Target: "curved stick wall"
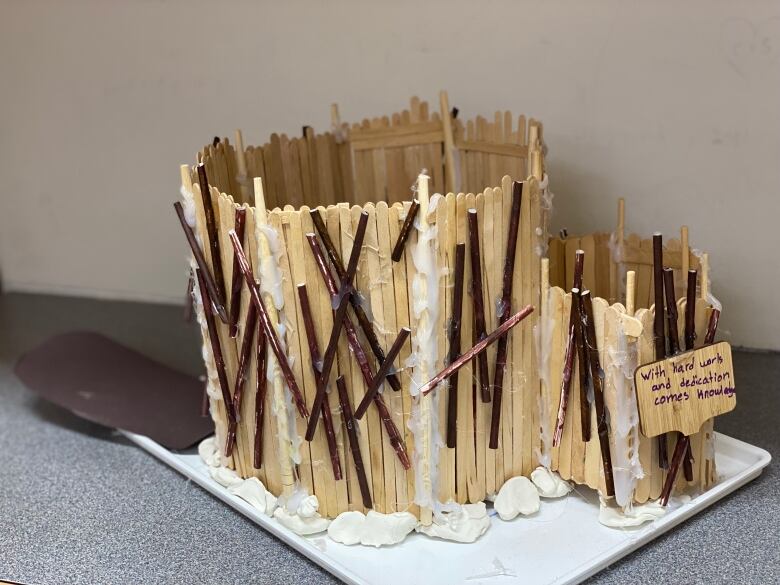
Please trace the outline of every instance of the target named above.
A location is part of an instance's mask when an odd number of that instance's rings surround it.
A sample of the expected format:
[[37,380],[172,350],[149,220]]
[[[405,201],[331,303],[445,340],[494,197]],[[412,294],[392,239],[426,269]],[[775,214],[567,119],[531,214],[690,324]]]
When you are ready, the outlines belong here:
[[[233,277],[234,257],[228,232],[236,227],[236,209],[246,209],[245,250],[285,347],[291,369],[309,407],[313,404],[317,386],[298,285],[306,285],[317,348],[324,354],[333,326],[333,299],[309,244],[317,216],[345,265],[361,213],[368,213],[368,225],[354,283],[381,350],[387,353],[401,328],[410,327],[413,338],[403,346],[393,368],[401,387],[397,392],[388,384],[357,425],[357,439],[373,507],[380,512],[411,511],[426,522],[439,503],[482,501],[513,476],[529,474],[542,460],[566,478],[598,488],[598,469],[589,466],[593,441],[579,445],[568,428],[563,445],[552,450],[547,441],[550,419],[558,408],[557,380],[567,295],[549,285],[565,285],[568,242],[552,240],[550,262],[552,283],[542,276],[542,256],[548,251],[548,207],[541,124],[505,113],[464,123],[454,117],[442,93],[439,115],[415,98],[404,112],[347,126],[333,109],[333,131],[322,135],[305,126],[301,139],[274,134],[265,146],[243,148],[238,132],[235,149],[226,138],[206,147],[197,157],[208,175],[227,301],[234,283],[242,288],[228,311],[237,314],[238,334],[231,338],[228,325],[215,320],[231,394],[235,392],[241,349],[257,332],[244,326],[251,301],[247,287]],[[299,416],[268,351],[269,374],[263,414],[256,422],[258,383],[258,352],[249,352],[234,450],[223,462],[244,477],[257,476],[274,494],[291,495],[298,485],[318,497],[323,516],[366,508],[335,381],[343,376],[353,411],[361,403],[371,377],[381,363],[351,308],[338,346],[326,403],[332,418],[334,448],[321,420],[312,442],[304,440],[307,422]],[[482,285],[487,332],[497,328],[513,188],[512,177],[524,178],[515,268],[512,274],[511,313],[530,303],[538,310],[508,334],[508,353],[497,450],[488,447],[492,405],[480,400],[478,368],[469,363],[459,372],[457,388],[442,385],[425,399],[417,397],[412,379],[420,359],[412,351],[422,318],[433,318],[429,342],[435,350],[434,374],[447,364],[447,334],[452,314],[456,243],[470,244],[466,211],[476,209],[479,227]],[[594,235],[594,252],[586,267],[586,284],[614,302],[625,263],[610,253],[604,236]],[[224,449],[229,425],[202,303],[196,293],[196,308],[203,334],[210,408],[219,445]],[[411,231],[399,262],[390,257],[411,205],[411,187],[423,168],[430,174],[433,197]],[[204,204],[195,169],[182,166],[183,197],[201,244],[209,241]],[[425,241],[434,259],[436,300],[422,316],[414,276],[423,269],[415,252]],[[607,357],[618,337],[620,307],[598,299],[600,349]],[[463,351],[476,343],[471,263],[466,261],[461,335]],[[698,440],[694,457],[700,456],[695,485],[713,474],[704,440]],[[448,401],[457,393],[455,447],[445,446]],[[657,476],[637,483],[634,500],[653,498]],[[649,440],[626,444],[645,468]],[[626,398],[608,383],[606,400],[610,413]],[[254,201],[253,178],[262,178],[265,200]],[[254,458],[257,427],[262,427],[262,464]],[[496,348],[487,349],[490,381],[495,373]],[[213,266],[210,245],[202,245],[208,266]],[[413,464],[406,470],[399,452],[405,450]],[[338,480],[334,458],[339,462],[342,477]],[[699,261],[685,249],[689,263]]]

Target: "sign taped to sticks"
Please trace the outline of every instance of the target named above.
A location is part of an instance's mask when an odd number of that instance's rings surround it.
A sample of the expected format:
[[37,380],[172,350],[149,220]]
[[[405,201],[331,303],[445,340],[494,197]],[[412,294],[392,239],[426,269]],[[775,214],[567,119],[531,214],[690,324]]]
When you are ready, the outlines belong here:
[[706,420],[735,409],[736,397],[731,348],[727,342],[721,342],[640,366],[635,372],[635,383],[642,433],[649,437],[672,431],[679,431],[686,435],[697,433]]

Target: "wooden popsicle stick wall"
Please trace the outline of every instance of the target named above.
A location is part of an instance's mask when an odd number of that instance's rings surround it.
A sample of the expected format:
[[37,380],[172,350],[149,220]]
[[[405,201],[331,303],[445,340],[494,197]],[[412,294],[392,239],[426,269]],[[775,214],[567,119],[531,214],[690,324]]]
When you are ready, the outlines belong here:
[[[441,96],[439,112],[431,113],[427,104],[414,97],[407,111],[350,125],[342,123],[334,107],[331,132],[317,134],[308,126],[299,139],[275,134],[264,146],[243,148],[238,133],[235,147],[226,139],[205,147],[198,156],[209,176],[217,221],[225,283],[232,283],[233,251],[228,236],[237,206],[248,207],[245,247],[257,278],[270,253],[281,271],[284,305],[277,311],[293,372],[309,406],[318,387],[310,361],[296,285],[307,285],[318,346],[324,352],[333,326],[333,304],[305,237],[315,231],[309,210],[318,211],[343,261],[349,257],[360,214],[365,211],[369,220],[354,284],[385,354],[402,327],[416,327],[412,282],[417,269],[411,252],[417,244],[418,230],[413,227],[399,263],[389,257],[410,207],[411,187],[420,171],[427,168],[432,192],[448,192],[431,198],[427,221],[436,232],[435,251],[439,272],[436,369],[444,368],[447,358],[447,331],[451,311],[455,244],[468,243],[467,210],[477,209],[487,331],[497,328],[512,197],[512,177],[524,178],[519,235],[511,298],[512,312],[530,303],[538,309],[510,334],[497,450],[488,447],[493,404],[480,400],[476,368],[466,364],[455,387],[440,386],[437,433],[446,436],[446,392],[458,392],[456,447],[439,446],[435,497],[440,501],[477,502],[498,490],[511,477],[530,474],[542,455],[541,425],[555,423],[570,310],[574,251],[585,249],[584,286],[592,291],[597,340],[604,370],[616,369],[614,348],[622,332],[626,270],[636,271],[636,317],[644,327],[640,337],[632,341],[639,364],[652,358],[652,248],[649,241],[625,233],[624,205],[620,205],[616,237],[604,234],[548,239],[544,187],[544,164],[541,123],[507,112],[466,122],[452,117],[445,93]],[[319,499],[321,514],[331,517],[348,510],[365,510],[336,393],[329,400],[344,478],[334,479],[323,424],[311,442],[303,440],[306,423],[295,412],[289,430],[300,454],[291,458],[275,430],[277,418],[269,404],[265,409],[264,458],[260,469],[253,468],[254,413],[257,383],[257,360],[252,354],[242,405],[237,444],[227,464],[245,477],[256,476],[274,493],[284,493],[297,481]],[[415,500],[415,469],[404,469],[379,408],[372,404],[358,424],[360,448],[375,510],[382,512],[407,511],[421,515]],[[593,412],[590,441],[582,442],[579,399],[571,399],[560,444],[549,451],[551,465],[563,478],[603,490],[604,480]],[[409,426],[418,398],[411,396],[410,342],[406,343],[393,364],[402,388],[396,393],[386,382],[380,395],[412,461],[418,456]],[[342,333],[329,383],[334,389],[336,376],[344,376],[354,411],[367,390],[366,378]],[[655,467],[657,445],[640,434],[636,448],[645,476],[635,484],[634,501],[659,497],[664,473]],[[224,324],[217,322],[229,380],[235,379],[239,351],[251,297],[243,283],[238,337],[231,339]],[[714,463],[708,448],[712,421],[690,439],[695,463],[694,485],[708,486],[714,479]],[[663,262],[677,271],[676,282],[683,283],[682,268],[700,268],[700,259],[689,251],[687,227],[680,240],[667,240]],[[270,251],[262,251],[256,236],[251,180],[259,177],[264,181]],[[463,350],[475,343],[472,266],[466,261],[461,337]],[[193,169],[182,177],[195,202],[197,234],[206,242],[205,218]],[[212,392],[210,405],[223,441],[227,418],[221,399]],[[537,345],[535,336],[541,303],[550,329],[547,348]],[[617,408],[619,382],[612,376],[605,386],[605,403],[610,413]],[[701,341],[709,310],[704,299],[698,299],[696,326]],[[542,297],[541,255],[546,251],[550,261]],[[495,374],[496,348],[487,349],[490,384]],[[358,331],[373,374],[380,365]],[[547,385],[541,385],[539,363],[547,363]],[[576,392],[578,376],[575,368],[571,392]]]

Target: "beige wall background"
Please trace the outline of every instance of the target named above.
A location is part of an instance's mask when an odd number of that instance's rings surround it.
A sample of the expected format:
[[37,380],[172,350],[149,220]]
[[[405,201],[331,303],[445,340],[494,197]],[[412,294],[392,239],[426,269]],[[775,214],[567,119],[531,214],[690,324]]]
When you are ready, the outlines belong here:
[[242,127],[247,143],[262,142],[273,130],[297,134],[303,124],[328,127],[330,102],[339,102],[344,120],[398,110],[413,93],[434,102],[439,88],[449,89],[451,103],[469,115],[509,108],[544,120],[552,191],[556,192],[554,226],[577,232],[613,229],[618,196],[626,197],[628,228],[646,235],[658,229],[671,237],[683,222],[690,225],[692,245],[711,251],[714,292],[725,304],[722,328],[737,345],[780,349],[780,263],[776,260],[780,243],[780,5],[776,2],[577,2],[457,1],[336,2],[12,1],[0,0],[0,265],[4,289],[182,303],[186,281],[183,238],[170,204],[178,197],[178,164],[193,161],[196,150],[211,138]]

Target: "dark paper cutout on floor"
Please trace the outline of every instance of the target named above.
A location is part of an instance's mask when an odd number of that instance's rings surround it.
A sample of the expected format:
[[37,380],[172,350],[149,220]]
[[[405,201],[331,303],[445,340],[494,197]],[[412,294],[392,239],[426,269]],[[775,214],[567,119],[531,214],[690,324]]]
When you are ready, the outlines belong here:
[[73,412],[77,415],[93,422],[147,436],[168,448],[177,450],[189,448],[213,432],[213,424],[210,418],[200,416],[204,382],[163,365],[102,335],[92,332],[69,332],[50,339],[21,357],[15,367],[15,373],[28,388],[41,397]]

